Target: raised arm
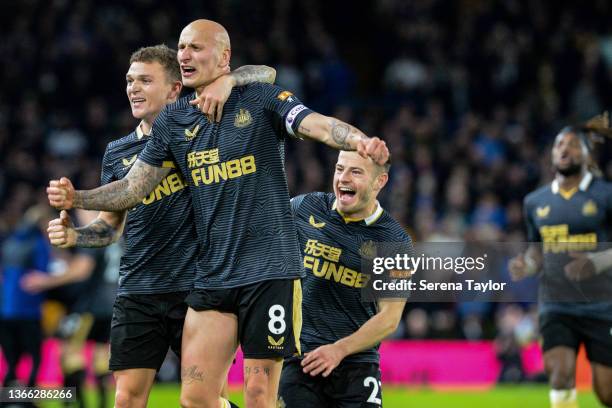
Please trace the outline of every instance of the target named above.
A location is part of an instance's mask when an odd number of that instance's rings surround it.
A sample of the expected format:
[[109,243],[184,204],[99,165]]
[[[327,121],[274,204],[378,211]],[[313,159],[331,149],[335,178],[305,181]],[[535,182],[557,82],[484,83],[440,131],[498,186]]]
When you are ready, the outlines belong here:
[[272,84],[274,83],[276,76],[276,71],[274,68],[263,65],[244,65],[226,75],[231,79],[233,86],[241,86],[256,82],[260,82]]
[[376,345],[396,330],[401,319],[402,314],[406,300],[381,300],[379,303],[379,310],[377,314],[373,316],[354,333],[337,341],[332,344],[321,346],[311,352],[306,354],[301,364],[305,373],[315,376],[321,374],[326,377],[337,367],[346,356],[360,352]]
[[318,141],[338,150],[344,150],[357,151],[362,157],[370,157],[376,162],[382,165],[389,159],[389,152],[386,146],[385,142],[376,137],[369,137],[355,127],[338,119],[313,112],[303,118],[299,125],[297,132],[298,136],[304,137]]
[[229,96],[233,87],[246,85],[251,83],[258,82],[273,84],[276,76],[276,69],[263,65],[246,65],[240,67],[235,70],[221,76],[204,88],[190,103],[199,107],[203,114],[207,116],[209,120],[219,122],[222,116],[223,107]]
[[107,246],[117,241],[122,234],[126,216],[126,212],[100,212],[94,220],[86,226],[75,228],[67,212],[63,209],[60,214],[60,217],[49,222],[49,226],[47,230],[49,239],[52,245],[60,248],[81,247],[87,247],[91,248]]
[[116,212],[130,209],[140,202],[169,173],[170,169],[152,166],[138,159],[124,178],[91,190],[75,190],[70,180],[64,177],[59,180],[51,180],[47,192],[50,205],[60,210],[64,209],[79,208],[90,210],[95,210]]
[[523,201],[523,215],[525,223],[527,235],[527,240],[530,244],[525,251],[515,256],[509,261],[508,268],[510,276],[513,281],[518,281],[538,273],[542,269],[544,261],[542,247],[542,238],[533,218],[534,209],[538,205],[533,201],[530,194]]

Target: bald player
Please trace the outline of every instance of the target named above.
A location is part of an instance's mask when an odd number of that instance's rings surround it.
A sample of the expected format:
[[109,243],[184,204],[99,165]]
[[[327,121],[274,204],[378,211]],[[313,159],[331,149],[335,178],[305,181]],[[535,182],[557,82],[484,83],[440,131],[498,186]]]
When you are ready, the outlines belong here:
[[[115,407],[146,407],[155,376],[170,348],[180,357],[182,330],[187,307],[185,299],[193,285],[197,255],[199,250],[189,192],[185,189],[184,179],[169,158],[163,165],[171,171],[154,190],[130,211],[100,212],[93,222],[78,228],[74,227],[66,211],[62,211],[59,218],[51,221],[48,232],[51,244],[62,248],[75,247],[104,247],[119,239],[123,231],[125,254],[121,257],[117,298],[112,308],[113,318],[110,330],[111,356],[109,364],[116,382]],[[140,48],[132,54],[126,77],[126,92],[134,118],[141,120],[133,132],[109,143],[104,156],[101,179],[104,184],[123,178],[145,146],[155,119],[166,105],[176,101],[182,88],[180,68],[177,59],[177,52],[163,45]],[[207,106],[217,103],[221,109],[234,82],[244,81],[239,77],[246,72],[252,80],[274,81],[274,69],[264,67],[244,66],[219,78],[207,86],[197,102]],[[68,276],[39,278],[39,286],[67,280]]]
[[[168,172],[162,166],[167,155],[171,156],[186,179],[192,199],[198,240],[204,244],[198,256],[194,288],[186,300],[189,306],[183,331],[181,405],[185,407],[225,407],[228,402],[221,397],[222,386],[239,342],[245,355],[245,398],[247,407],[270,407],[275,405],[283,358],[298,352],[301,317],[301,260],[297,235],[290,205],[284,166],[284,141],[288,138],[309,138],[338,149],[353,150],[380,163],[387,162],[388,151],[384,143],[377,138],[370,138],[349,124],[314,112],[306,107],[289,91],[265,83],[234,87],[224,106],[220,122],[210,122],[192,102],[202,88],[229,69],[231,50],[229,36],[220,24],[207,20],[196,20],[185,27],[181,33],[178,46],[178,57],[184,86],[195,88],[195,93],[180,99],[162,111],[153,126],[151,139],[124,179],[93,190],[75,191],[68,179],[51,180],[48,194],[51,205],[63,209],[74,207],[110,211],[120,211],[131,207],[148,194]],[[205,106],[199,107],[210,115],[214,113]]]

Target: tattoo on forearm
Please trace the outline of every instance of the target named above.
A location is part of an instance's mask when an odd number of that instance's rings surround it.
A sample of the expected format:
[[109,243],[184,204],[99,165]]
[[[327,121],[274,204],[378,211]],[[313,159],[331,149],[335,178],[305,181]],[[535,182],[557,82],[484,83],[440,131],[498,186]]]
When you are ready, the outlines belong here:
[[204,380],[204,373],[195,365],[186,368],[182,368],[181,373],[181,379],[183,384],[191,384],[197,381],[202,383]]
[[361,140],[367,138],[361,131],[341,121],[335,119],[331,119],[330,129],[331,137],[331,143],[330,145],[341,150],[357,150],[357,143]]
[[122,211],[133,207],[147,195],[168,173],[171,169],[151,166],[138,159],[126,176],[121,180],[113,182],[92,190],[76,190],[74,198],[74,207],[90,210],[115,211]]
[[76,235],[76,246],[94,248],[107,246],[113,243],[116,236],[117,232],[114,228],[102,219],[97,219],[86,226],[75,229]]
[[270,83],[274,83],[276,72],[273,68],[263,65],[246,65],[238,68],[230,73],[235,79],[235,86],[242,86],[251,83],[257,82]]
[[306,136],[310,136],[311,135],[311,131],[310,129],[305,127],[302,125],[300,125],[298,129],[298,133],[302,134]]
[[331,134],[333,141],[337,143],[343,150],[349,147],[347,143],[347,139],[349,135],[350,131],[350,127],[346,124],[341,122],[333,121],[332,123]]
[[244,366],[244,376],[245,378],[250,376],[251,375],[257,375],[262,374],[266,376],[266,377],[270,377],[270,368],[266,367],[262,367],[256,366],[253,367],[249,366]]

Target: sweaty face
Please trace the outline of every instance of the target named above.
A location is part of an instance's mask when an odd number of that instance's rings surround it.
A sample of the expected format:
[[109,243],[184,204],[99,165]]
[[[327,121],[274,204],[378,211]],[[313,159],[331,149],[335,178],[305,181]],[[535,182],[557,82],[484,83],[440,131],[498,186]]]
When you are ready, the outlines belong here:
[[135,62],[131,64],[126,76],[127,85],[126,90],[133,116],[138,119],[147,119],[152,121],[168,102],[169,95],[172,90],[172,84],[168,80],[163,67],[157,62]]
[[553,146],[552,155],[553,166],[557,172],[565,176],[569,176],[579,174],[585,162],[586,158],[583,146],[578,135],[571,133],[565,133],[558,135]]
[[337,208],[346,216],[353,218],[366,218],[374,205],[376,198],[375,182],[377,176],[374,163],[370,159],[366,159],[354,152],[348,152],[342,151],[339,155],[335,170],[333,184],[334,191],[336,198]]
[[197,30],[191,26],[187,26],[181,33],[178,45],[178,59],[181,69],[182,79],[183,85],[192,88],[196,88],[208,83],[221,74],[219,65],[221,57],[221,50],[214,37],[214,34],[201,30]]

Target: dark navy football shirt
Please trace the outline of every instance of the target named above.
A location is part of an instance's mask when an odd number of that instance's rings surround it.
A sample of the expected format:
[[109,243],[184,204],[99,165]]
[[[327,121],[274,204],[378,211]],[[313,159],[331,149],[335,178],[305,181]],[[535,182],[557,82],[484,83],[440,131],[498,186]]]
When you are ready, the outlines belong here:
[[[362,257],[367,249],[379,243],[389,243],[400,244],[406,250],[412,253],[412,242],[410,237],[399,224],[379,205],[374,214],[363,220],[347,221],[335,208],[335,195],[328,193],[311,193],[293,198],[292,207],[296,218],[305,275],[302,281],[303,298],[302,309],[303,323],[301,336],[302,352],[309,352],[322,345],[331,344],[354,333],[378,311],[376,302],[363,302],[362,297],[362,288],[366,286],[369,275],[362,273]],[[378,345],[369,349],[346,357],[344,361],[356,362],[379,363]]]
[[[543,271],[540,284],[540,311],[565,313],[573,315],[612,320],[612,278],[608,272],[579,282],[570,281],[565,277],[564,266],[571,260],[567,252],[609,250],[609,234],[612,229],[612,184],[587,173],[576,190],[571,192],[561,192],[556,181],[527,195],[524,201],[524,208],[529,242],[541,242],[544,259]],[[610,302],[600,300],[610,298]]]
[[[193,217],[190,195],[183,177],[170,157],[166,157],[160,165],[171,168],[170,172],[152,192],[140,203],[128,211],[124,234],[125,252],[121,259],[117,294],[145,294],[166,293],[191,290],[195,274],[195,266],[199,248]],[[109,144],[104,155],[102,173],[102,185],[124,178],[145,146],[150,136],[143,135],[139,128],[128,135]]]
[[189,104],[194,94],[182,98],[162,111],[153,125],[152,136],[139,158],[148,164],[160,167],[169,154],[183,173],[191,191],[198,239],[206,243],[198,260],[194,287],[208,289],[232,288],[272,279],[294,279],[301,275],[301,264],[297,235],[290,206],[290,200],[284,167],[284,138],[293,134],[302,119],[311,111],[289,92],[274,85],[256,83],[241,87],[234,88],[224,107],[221,123],[210,123],[198,108]]

